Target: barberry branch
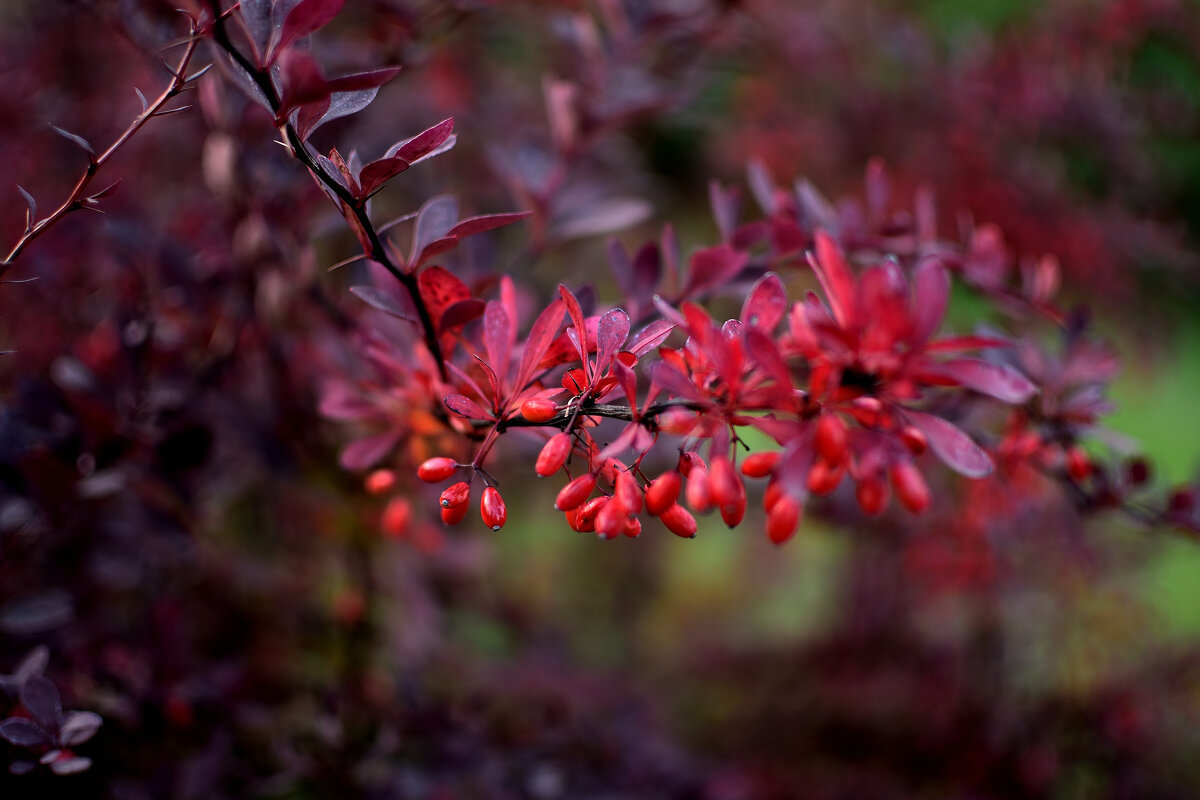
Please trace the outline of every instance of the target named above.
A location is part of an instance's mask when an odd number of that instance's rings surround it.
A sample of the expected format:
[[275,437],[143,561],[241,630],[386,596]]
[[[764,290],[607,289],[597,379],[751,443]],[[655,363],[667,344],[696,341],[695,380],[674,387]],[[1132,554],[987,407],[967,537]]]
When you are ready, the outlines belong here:
[[88,165],[63,203],[51,215],[35,221],[32,202],[25,230],[0,263],[0,278],[8,271],[25,248],[69,213],[82,209],[96,209],[99,199],[113,189],[116,184],[93,194],[88,194],[89,187],[99,172],[124,145],[151,119],[174,113],[183,109],[164,109],[166,104],[186,89],[208,69],[204,69],[188,76],[187,70],[201,37],[195,20],[189,17],[190,30],[186,39],[184,52],[174,68],[168,67],[172,80],[152,102],[143,101],[144,108],[123,133],[104,151],[97,155],[85,141],[71,134],[61,133],[84,148],[88,156]]
[[[292,124],[285,121],[279,125],[279,132],[284,136],[290,153],[307,168],[316,179],[331,191],[352,214],[365,236],[367,245],[363,250],[366,257],[380,264],[407,290],[418,315],[425,345],[437,365],[441,379],[448,382],[449,376],[431,312],[421,296],[416,275],[402,270],[389,253],[378,230],[368,215],[365,201],[356,197],[334,176],[328,173],[316,160]],[[278,119],[283,108],[283,104],[268,72],[251,62],[234,44],[227,30],[225,15],[220,8],[220,0],[210,0],[214,15],[213,40],[250,77],[265,99],[273,115]]]

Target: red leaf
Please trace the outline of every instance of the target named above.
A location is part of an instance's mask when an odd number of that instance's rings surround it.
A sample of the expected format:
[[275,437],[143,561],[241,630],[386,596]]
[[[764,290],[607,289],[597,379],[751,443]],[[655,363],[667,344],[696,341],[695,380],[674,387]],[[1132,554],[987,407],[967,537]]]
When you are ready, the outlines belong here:
[[300,38],[308,35],[328,24],[342,8],[345,0],[300,0],[288,13],[281,27],[278,40],[271,49],[275,54]]
[[683,292],[684,296],[697,296],[731,280],[741,271],[748,261],[750,255],[735,250],[730,246],[722,244],[717,246],[703,249],[695,253],[690,260],[688,282]]
[[361,188],[357,194],[360,199],[368,197],[387,181],[403,172],[409,168],[410,162],[400,156],[384,158],[371,162],[364,166],[359,176]]
[[926,436],[933,451],[950,467],[961,474],[974,478],[983,477],[992,471],[993,465],[987,454],[963,431],[951,423],[939,417],[924,413],[909,410],[905,412],[910,419]]
[[471,419],[480,419],[487,420],[492,419],[492,415],[487,412],[473,400],[466,396],[461,394],[452,394],[444,398],[444,404],[453,412],[461,416]]
[[416,263],[424,248],[435,240],[445,237],[457,221],[458,211],[457,199],[450,195],[438,195],[426,201],[417,214],[410,258],[410,263]]
[[437,325],[438,331],[447,331],[456,327],[460,327],[482,316],[485,310],[485,302],[477,298],[470,298],[455,302],[444,311]]
[[816,255],[809,254],[809,260],[824,290],[838,324],[844,328],[851,327],[855,324],[855,282],[854,277],[837,244],[825,231],[819,230],[816,234]]
[[514,389],[521,391],[556,335],[563,316],[563,302],[557,299],[540,313],[533,325],[525,343]]
[[409,266],[414,268],[427,262],[436,256],[449,251],[457,247],[459,240],[458,236],[448,235],[431,242],[424,247],[419,254],[415,263]]
[[742,322],[753,328],[758,328],[768,334],[773,331],[785,314],[787,306],[786,291],[779,276],[771,271],[758,280],[748,296],[743,306],[740,318]]
[[436,153],[450,139],[454,125],[453,118],[449,118],[407,140],[398,143],[390,148],[385,155],[389,157],[400,157],[410,163],[415,163],[420,160]]
[[635,335],[627,348],[639,358],[662,343],[676,327],[674,323],[664,319],[653,321]]
[[926,258],[916,268],[913,278],[913,290],[911,316],[913,323],[912,338],[913,344],[922,344],[928,341],[941,325],[947,306],[950,286],[948,274],[939,261],[933,258]]
[[792,381],[789,369],[779,352],[774,340],[760,328],[750,328],[745,331],[745,341],[748,353],[759,366],[779,384],[790,390],[792,386]]
[[341,76],[328,80],[326,94],[353,92],[379,88],[393,79],[400,71],[401,67],[389,67]]
[[597,360],[595,368],[598,374],[603,374],[615,354],[624,344],[628,337],[630,326],[630,321],[626,312],[619,308],[611,310],[603,315],[598,322],[597,337]]
[[487,302],[484,315],[483,338],[489,363],[496,373],[501,383],[507,374],[511,353],[511,342],[512,322],[502,303],[495,300]]
[[422,271],[417,278],[421,297],[434,320],[440,320],[445,311],[453,304],[471,297],[469,289],[460,279],[442,267],[432,266]]
[[586,377],[590,380],[591,374],[591,368],[586,353],[586,327],[581,307],[575,295],[564,284],[559,284],[558,289],[561,298],[566,307],[573,326],[576,332],[576,336],[572,341],[575,346],[583,365]]
[[954,379],[963,386],[1012,404],[1022,404],[1031,398],[1036,392],[1036,387],[1028,378],[1007,366],[976,359],[959,359],[936,365],[932,370]]

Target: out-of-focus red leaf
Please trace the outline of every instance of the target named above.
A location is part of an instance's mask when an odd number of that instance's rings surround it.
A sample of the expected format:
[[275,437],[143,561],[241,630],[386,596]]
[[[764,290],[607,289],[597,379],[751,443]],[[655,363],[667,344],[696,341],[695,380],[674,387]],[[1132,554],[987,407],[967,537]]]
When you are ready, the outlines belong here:
[[728,245],[724,244],[699,250],[690,258],[688,281],[682,295],[690,297],[701,295],[731,280],[744,268],[749,258],[747,253],[737,251]]
[[758,328],[747,328],[744,335],[747,351],[756,364],[775,380],[779,384],[786,387],[790,393],[792,385],[791,375],[784,360],[780,354],[773,338]]
[[348,444],[343,450],[340,457],[340,464],[344,469],[354,471],[367,469],[377,463],[393,449],[399,440],[399,432],[395,430],[358,439]]
[[476,298],[470,298],[455,302],[444,311],[437,326],[439,331],[447,331],[473,321],[483,315],[486,305],[483,300]]
[[809,254],[809,260],[824,290],[835,318],[840,326],[844,328],[854,327],[855,321],[855,282],[854,277],[837,244],[824,230],[816,232],[816,255]]
[[566,308],[577,335],[573,342],[582,362],[586,377],[590,382],[591,374],[591,369],[586,352],[586,327],[581,307],[577,298],[565,285],[559,284],[558,288],[559,294]]
[[501,302],[495,300],[487,302],[484,315],[483,337],[489,363],[502,383],[507,374],[511,353],[510,339],[512,330],[512,321]]
[[911,316],[913,322],[912,341],[916,344],[923,344],[931,338],[940,326],[945,314],[948,301],[950,285],[947,272],[936,258],[926,258],[914,270]]
[[947,466],[968,477],[978,478],[989,474],[993,467],[991,460],[985,452],[963,431],[948,421],[934,415],[909,410],[904,413],[927,438],[932,449]]
[[354,294],[369,305],[376,309],[395,317],[411,322],[419,322],[414,316],[402,308],[397,300],[390,294],[383,290],[372,286],[361,285],[350,287],[350,292]]
[[753,328],[757,328],[767,333],[772,332],[786,313],[787,305],[786,291],[779,276],[772,272],[768,272],[757,281],[744,303],[740,317],[743,323]]
[[705,397],[689,378],[672,365],[662,360],[649,365],[648,374],[653,382],[669,394],[692,401],[705,402]]
[[467,218],[459,222],[450,229],[448,233],[459,238],[464,238],[518,222],[531,216],[531,211],[500,213],[476,216]]
[[560,240],[603,234],[625,229],[642,222],[650,216],[653,210],[650,204],[641,198],[633,197],[619,197],[588,204],[574,216],[558,225],[552,232],[553,237]]
[[1036,392],[1036,387],[1029,379],[1008,366],[975,359],[958,359],[939,364],[932,370],[956,381],[960,384],[976,391],[1012,404],[1022,404],[1031,398]]

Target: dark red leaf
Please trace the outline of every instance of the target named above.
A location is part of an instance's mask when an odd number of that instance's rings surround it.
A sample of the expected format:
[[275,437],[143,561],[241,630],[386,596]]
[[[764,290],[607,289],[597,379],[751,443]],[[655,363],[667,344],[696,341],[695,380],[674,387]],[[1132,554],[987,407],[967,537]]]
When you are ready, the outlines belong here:
[[526,340],[514,388],[518,391],[522,390],[556,335],[563,316],[563,302],[557,299],[541,312],[535,321]]
[[419,254],[415,263],[411,267],[419,266],[427,262],[438,255],[449,251],[457,247],[459,240],[458,236],[448,235],[431,242],[424,247]]
[[717,246],[703,249],[695,253],[690,260],[688,282],[682,295],[689,297],[698,296],[732,280],[745,266],[749,258],[747,253],[737,251],[727,245],[723,244]]
[[62,710],[60,694],[53,682],[41,675],[35,675],[28,678],[22,686],[20,692],[20,701],[32,715],[36,721],[49,728],[57,726]]
[[399,440],[399,432],[390,431],[358,439],[348,444],[341,453],[340,464],[345,470],[356,471],[364,470],[376,464],[391,451]]
[[300,0],[288,13],[279,29],[279,37],[271,49],[275,54],[287,47],[298,39],[308,35],[328,24],[342,8],[345,0]]
[[532,212],[528,211],[519,212],[501,213],[476,216],[467,218],[459,222],[450,229],[449,234],[460,238],[464,238],[518,222],[531,216]]
[[371,162],[364,166],[359,176],[360,189],[357,194],[360,199],[371,195],[387,181],[405,171],[409,168],[410,162],[400,156],[384,158]]
[[410,263],[416,263],[423,249],[436,240],[445,237],[456,223],[458,216],[458,202],[452,195],[438,195],[426,201],[419,210],[415,224],[414,237],[410,254]]
[[745,331],[745,342],[748,353],[755,362],[761,368],[779,384],[791,390],[792,382],[790,373],[785,362],[780,354],[773,338],[757,328],[750,328]]
[[449,118],[411,138],[393,145],[386,153],[386,157],[400,157],[411,163],[415,163],[420,160],[441,151],[442,146],[447,143],[452,134],[454,125],[453,118]]
[[591,368],[586,355],[586,327],[581,307],[577,298],[565,285],[559,284],[558,289],[560,297],[565,305],[577,335],[572,341],[583,364],[586,377],[590,380]]
[[437,325],[439,331],[446,331],[467,324],[483,315],[486,305],[483,300],[476,298],[470,298],[458,301],[449,306],[443,313]]
[[461,394],[453,394],[444,398],[444,402],[448,409],[461,416],[471,419],[478,419],[487,420],[492,419],[492,415],[487,412],[473,400],[466,396]]

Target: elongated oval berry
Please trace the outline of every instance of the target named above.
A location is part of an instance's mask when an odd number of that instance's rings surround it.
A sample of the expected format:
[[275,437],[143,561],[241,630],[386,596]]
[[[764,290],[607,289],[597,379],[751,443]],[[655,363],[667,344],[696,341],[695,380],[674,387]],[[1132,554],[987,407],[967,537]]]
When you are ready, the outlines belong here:
[[364,488],[369,494],[376,495],[382,494],[387,492],[394,488],[397,482],[397,477],[395,471],[388,469],[378,469],[369,474],[364,483]]
[[635,514],[641,511],[643,500],[643,493],[636,480],[629,471],[622,471],[617,473],[615,484],[614,496],[618,499],[625,508],[628,514]]
[[407,531],[411,515],[411,503],[405,498],[398,497],[390,500],[384,510],[381,520],[381,527],[385,535],[394,538],[402,538]]
[[704,513],[712,507],[712,502],[709,489],[709,470],[705,467],[694,464],[687,478],[685,489],[685,498],[692,510],[698,513]]
[[858,482],[856,489],[856,498],[863,511],[870,515],[880,514],[886,507],[889,495],[887,485],[881,476],[872,476],[864,478]]
[[493,487],[486,487],[483,493],[480,506],[481,517],[484,523],[494,531],[500,530],[505,524],[507,517],[507,512],[505,504],[498,490]]
[[465,504],[469,498],[470,494],[470,484],[465,481],[460,481],[446,488],[441,494],[439,500],[439,504],[444,508],[452,508]]
[[750,454],[742,461],[741,472],[748,477],[757,478],[767,477],[773,472],[780,458],[780,454],[777,450]]
[[566,511],[577,508],[582,505],[594,489],[596,482],[596,477],[588,473],[575,478],[563,487],[558,494],[555,501],[555,508],[562,511]]
[[767,486],[763,496],[763,510],[768,512],[783,494],[783,486],[776,480],[771,480]]
[[626,507],[617,499],[613,497],[598,510],[595,519],[596,532],[604,538],[609,539],[619,536],[629,515]]
[[792,496],[785,494],[780,497],[769,510],[767,518],[767,533],[769,540],[778,545],[787,541],[795,534],[801,521],[803,508],[799,500]]
[[602,496],[591,499],[583,505],[579,511],[577,519],[577,529],[582,532],[589,532],[597,530],[596,523],[599,512],[606,506],[609,501],[608,496]]
[[831,465],[840,465],[846,457],[848,437],[846,425],[840,417],[831,413],[826,413],[818,419],[815,437],[816,448],[819,455]]
[[734,505],[740,495],[744,497],[744,488],[738,475],[729,459],[724,457],[717,457],[712,460],[709,470],[708,483],[708,490],[710,501],[720,509],[727,505]]
[[909,425],[902,428],[900,432],[900,438],[910,453],[916,456],[922,455],[928,449],[928,440],[924,433],[914,426]]
[[1066,449],[1066,468],[1070,477],[1077,482],[1085,480],[1090,474],[1092,469],[1092,465],[1089,456],[1082,448],[1077,445],[1072,445]]
[[645,492],[645,508],[651,515],[658,516],[677,501],[682,487],[682,475],[676,470],[671,470],[660,475],[650,483]]
[[544,477],[555,473],[562,467],[571,451],[572,445],[571,436],[563,431],[551,437],[543,447],[535,463],[535,471],[539,476]]
[[580,529],[578,525],[578,518],[581,510],[580,506],[572,509],[569,509],[564,512],[565,518],[569,526],[574,530],[579,531]]
[[809,491],[818,495],[827,495],[833,492],[840,483],[846,471],[847,465],[845,461],[836,466],[832,466],[822,459],[816,459],[809,473],[807,484]]
[[464,502],[454,506],[441,508],[441,517],[444,523],[448,525],[456,525],[464,519],[470,507],[468,503]]
[[913,462],[909,461],[893,464],[889,470],[892,483],[901,504],[912,513],[921,513],[929,507],[931,500],[930,490],[921,472]]
[[537,423],[547,422],[557,414],[557,406],[551,399],[542,397],[534,397],[524,401],[519,409],[523,418],[530,422]]
[[446,457],[435,457],[425,461],[418,467],[417,472],[419,478],[424,481],[433,483],[442,481],[452,476],[457,468],[456,460]]
[[622,529],[623,534],[627,537],[631,538],[635,538],[639,537],[642,531],[642,522],[637,516],[628,516]]
[[740,524],[744,518],[746,509],[746,500],[744,490],[738,501],[730,504],[722,504],[719,508],[719,512],[723,520],[730,529],[734,528]]
[[697,524],[693,515],[681,505],[675,502],[658,517],[670,531],[683,538],[693,538],[697,530]]

